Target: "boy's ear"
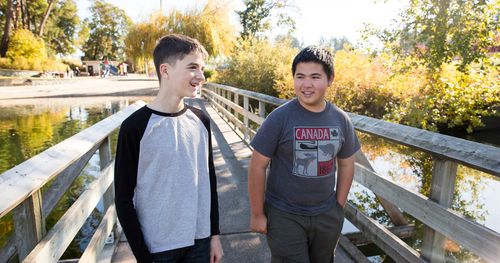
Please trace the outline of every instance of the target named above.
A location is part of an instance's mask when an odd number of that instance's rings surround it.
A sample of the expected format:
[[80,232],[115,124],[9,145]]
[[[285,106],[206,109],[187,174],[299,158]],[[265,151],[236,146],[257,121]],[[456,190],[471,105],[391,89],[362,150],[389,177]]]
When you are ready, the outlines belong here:
[[332,84],[334,79],[333,75],[329,77],[331,78],[328,79],[328,86],[329,88]]
[[168,70],[169,71],[167,63],[162,63],[164,64],[160,64],[160,74],[166,76],[164,77],[168,77],[168,72],[169,74]]

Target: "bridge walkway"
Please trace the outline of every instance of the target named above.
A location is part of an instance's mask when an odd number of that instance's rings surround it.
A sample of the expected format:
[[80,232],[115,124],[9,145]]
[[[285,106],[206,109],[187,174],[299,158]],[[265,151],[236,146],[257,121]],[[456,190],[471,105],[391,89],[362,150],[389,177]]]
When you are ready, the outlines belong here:
[[[270,262],[270,254],[264,235],[249,232],[249,209],[247,185],[247,169],[251,153],[251,149],[247,145],[229,124],[205,100],[199,99],[185,100],[189,104],[204,110],[212,120],[212,138],[214,158],[218,183],[221,241],[225,255],[223,262],[259,263]],[[336,253],[336,262],[356,262],[347,251],[362,256],[361,252],[345,238],[342,238]],[[136,262],[123,234],[113,253],[112,262]]]

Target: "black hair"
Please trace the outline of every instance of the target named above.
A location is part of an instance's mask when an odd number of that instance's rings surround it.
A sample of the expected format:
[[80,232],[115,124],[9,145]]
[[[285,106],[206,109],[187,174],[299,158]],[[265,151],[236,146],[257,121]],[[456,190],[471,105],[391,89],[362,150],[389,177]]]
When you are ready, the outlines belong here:
[[324,47],[318,46],[312,45],[314,46],[309,46],[301,50],[295,57],[292,64],[292,74],[295,75],[296,68],[299,63],[306,63],[311,62],[321,64],[329,80],[333,80],[334,76],[334,72],[333,57],[330,51]]
[[208,53],[205,49],[197,40],[184,35],[178,34],[169,34],[159,39],[154,49],[153,54],[153,58],[156,70],[159,80],[161,79],[160,69],[160,65],[165,62],[174,65],[179,60],[181,60],[187,55],[194,51],[200,53],[204,58],[208,57]]

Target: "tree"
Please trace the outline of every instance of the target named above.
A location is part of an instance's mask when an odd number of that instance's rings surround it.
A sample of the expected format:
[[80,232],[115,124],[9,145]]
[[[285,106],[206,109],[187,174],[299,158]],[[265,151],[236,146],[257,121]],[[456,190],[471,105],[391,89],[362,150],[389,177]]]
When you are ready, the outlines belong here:
[[46,43],[48,53],[68,54],[74,52],[74,35],[76,26],[79,22],[76,6],[73,0],[65,0],[61,1],[57,0],[5,0],[0,2],[0,22],[2,26],[2,41],[0,45],[0,56],[4,57],[9,47],[9,39],[14,32],[19,29],[25,29],[30,31],[35,35],[43,37]]
[[464,73],[470,64],[486,57],[488,49],[495,44],[495,37],[500,36],[500,0],[473,0],[469,1],[457,0],[411,0],[409,7],[401,14],[401,26],[393,30],[387,30],[379,33],[380,37],[394,53],[404,56],[411,55],[419,58],[431,73],[439,71],[443,64],[448,63],[454,60],[459,62],[457,67]]
[[124,59],[124,39],[128,31],[129,26],[132,24],[131,20],[122,9],[107,3],[101,0],[96,0],[90,8],[91,14],[91,18],[87,21],[89,28],[89,37],[85,42],[83,48],[84,56],[88,59],[97,60],[105,56],[109,59]]
[[54,52],[58,54],[65,54],[65,55],[73,53],[75,49],[74,46],[76,41],[75,36],[76,32],[76,28],[80,21],[77,15],[77,7],[74,0],[63,0],[55,6],[47,23],[47,28],[49,29],[45,34],[44,38],[49,48]]
[[51,10],[53,6],[56,1],[54,0],[47,0],[48,4],[47,8],[46,8],[42,19],[39,27],[38,34],[39,36],[43,36],[45,25],[49,17]]
[[346,37],[338,38],[333,37],[329,39],[326,39],[322,37],[320,40],[320,45],[325,45],[330,47],[335,51],[341,50],[345,48],[345,46],[349,45],[352,46],[348,39]]
[[0,45],[0,57],[5,57],[7,52],[9,41],[9,39],[11,32],[12,17],[13,11],[13,0],[7,0],[7,3],[5,13],[5,22],[3,34],[2,39]]
[[204,46],[211,57],[215,57],[227,55],[233,47],[235,38],[235,28],[230,24],[229,12],[227,4],[217,1],[208,1],[207,4],[200,9],[193,9],[182,12],[177,10],[173,10],[166,16],[159,14],[153,14],[147,22],[139,23],[132,26],[125,40],[126,54],[136,62],[151,59],[153,49],[158,39],[163,36],[170,33],[177,33],[186,35],[195,38],[201,42]]
[[[240,35],[242,39],[253,38],[266,31],[271,29],[271,24],[270,20],[273,10],[277,10],[282,11],[289,7],[288,0],[243,0],[246,7],[243,11],[237,11],[243,29]],[[289,27],[289,33],[295,30],[295,21],[289,16],[283,12],[281,12],[276,16],[278,17],[277,26]]]

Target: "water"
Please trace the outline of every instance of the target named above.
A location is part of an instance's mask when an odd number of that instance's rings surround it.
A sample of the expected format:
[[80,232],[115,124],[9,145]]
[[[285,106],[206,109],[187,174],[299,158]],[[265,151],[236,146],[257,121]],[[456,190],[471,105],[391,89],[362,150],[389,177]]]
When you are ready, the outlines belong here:
[[[99,98],[90,98],[37,100],[26,101],[0,108],[0,173],[7,170],[114,113],[138,99],[121,97]],[[383,176],[409,189],[428,195],[431,177],[430,172],[432,160],[429,155],[401,146],[395,145],[367,135],[360,135],[363,151],[370,160],[375,170]],[[495,202],[500,196],[500,180],[496,177],[491,176],[459,165],[455,192],[452,208],[461,213],[500,233],[500,211]],[[96,154],[59,203],[57,207],[47,220],[49,229],[55,223],[93,180],[99,171],[99,160]],[[390,221],[372,193],[361,185],[354,183],[350,196],[350,200],[372,217],[389,226]],[[62,258],[77,258],[85,248],[102,217],[102,207],[99,206],[82,228],[80,232]],[[0,247],[12,232],[12,224],[10,215],[0,220]],[[500,147],[498,132],[486,132],[470,139]],[[475,261],[474,256],[460,247],[458,251],[448,253],[448,261]],[[417,230],[417,237],[407,242],[413,247],[419,249],[421,245],[421,224],[414,220]],[[116,143],[116,134],[113,134],[111,147],[114,151]],[[346,225],[344,232],[354,231],[354,227]],[[451,243],[450,250],[455,249]],[[147,101],[150,97],[141,98]],[[373,258],[373,262],[381,259]]]

